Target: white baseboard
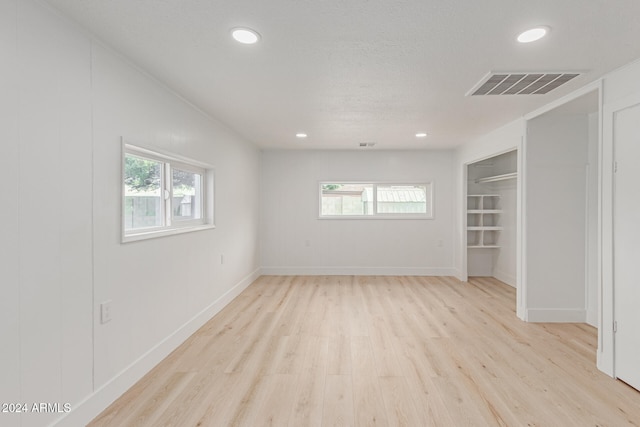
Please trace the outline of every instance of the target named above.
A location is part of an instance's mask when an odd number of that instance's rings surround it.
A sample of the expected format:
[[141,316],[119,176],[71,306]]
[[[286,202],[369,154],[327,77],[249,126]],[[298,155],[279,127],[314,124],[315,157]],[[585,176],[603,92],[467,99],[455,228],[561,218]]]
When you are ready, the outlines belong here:
[[101,387],[88,396],[72,408],[72,411],[55,421],[51,426],[62,427],[73,427],[87,424],[138,381],[147,373],[235,298],[260,276],[260,269],[257,269],[235,285],[228,291],[170,335],[163,340]]
[[595,313],[587,311],[586,316],[586,323],[596,328],[598,327],[598,314],[597,312]]
[[527,309],[527,321],[536,323],[585,323],[586,319],[586,310],[582,309]]
[[457,276],[457,270],[453,268],[435,268],[413,267],[263,267],[261,271],[262,275],[271,276],[275,275],[290,276],[306,276],[329,275],[348,275],[379,276]]
[[500,270],[494,270],[494,277],[502,282],[503,282],[515,288],[517,286],[516,283],[516,279],[515,275],[510,274]]

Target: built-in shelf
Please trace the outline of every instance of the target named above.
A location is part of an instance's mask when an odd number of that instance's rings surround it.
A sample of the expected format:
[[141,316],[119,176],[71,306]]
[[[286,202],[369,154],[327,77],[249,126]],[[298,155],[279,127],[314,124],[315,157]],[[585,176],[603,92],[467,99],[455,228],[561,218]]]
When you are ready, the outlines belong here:
[[495,249],[500,247],[496,245],[497,239],[497,232],[503,229],[498,223],[498,219],[502,211],[499,207],[499,202],[500,196],[495,194],[480,194],[478,195],[468,195],[467,202],[467,240],[468,248],[473,249]]
[[475,183],[478,184],[494,182],[518,178],[517,177],[517,172],[512,172],[514,173],[510,173],[492,176],[475,179]]

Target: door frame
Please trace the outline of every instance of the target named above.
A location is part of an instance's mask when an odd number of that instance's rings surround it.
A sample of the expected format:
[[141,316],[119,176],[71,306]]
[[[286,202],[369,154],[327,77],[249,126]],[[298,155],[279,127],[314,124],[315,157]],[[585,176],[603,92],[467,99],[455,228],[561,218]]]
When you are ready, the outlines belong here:
[[612,377],[616,377],[615,364],[615,335],[614,331],[615,311],[615,230],[614,224],[615,218],[615,176],[614,172],[615,152],[614,117],[617,112],[640,104],[640,93],[633,93],[619,100],[603,105],[603,131],[601,149],[601,204],[601,220],[599,224],[601,271],[601,282],[600,293],[601,301],[599,337],[597,358],[598,368]]
[[516,304],[516,315],[522,320],[526,321],[526,283],[524,271],[525,262],[523,262],[524,256],[525,240],[524,229],[524,184],[525,180],[524,167],[525,162],[524,137],[523,135],[518,143],[489,153],[483,153],[481,156],[477,156],[462,163],[462,170],[460,175],[462,182],[462,222],[461,227],[462,233],[462,249],[461,254],[462,274],[461,281],[468,281],[467,217],[468,171],[469,165],[503,154],[514,151],[517,153],[516,204]]

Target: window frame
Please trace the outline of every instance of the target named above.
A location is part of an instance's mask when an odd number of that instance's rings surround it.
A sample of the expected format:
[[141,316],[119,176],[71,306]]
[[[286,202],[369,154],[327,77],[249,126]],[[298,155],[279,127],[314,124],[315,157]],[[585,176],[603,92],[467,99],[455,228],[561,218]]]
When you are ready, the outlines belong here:
[[[432,181],[420,182],[403,182],[373,181],[343,181],[334,180],[330,181],[320,181],[317,186],[318,196],[318,219],[345,219],[349,220],[353,219],[378,220],[382,219],[405,220],[410,219],[429,220],[434,219],[434,185]],[[371,186],[373,195],[373,213],[368,215],[324,215],[322,212],[322,187],[327,184],[356,185]],[[425,187],[427,192],[426,197],[427,209],[426,213],[378,213],[377,192],[378,186],[382,187],[389,186],[421,186]]]
[[[179,161],[175,161],[167,163],[170,169],[166,171],[167,175],[166,184],[169,188],[170,197],[169,198],[170,211],[168,212],[167,219],[171,224],[178,223],[175,225],[181,227],[202,225],[205,221],[206,182],[207,169]],[[201,179],[201,187],[200,192],[202,196],[200,202],[200,218],[192,219],[185,219],[174,216],[174,205],[173,207],[174,192],[172,171],[175,169],[200,175]]]
[[[210,165],[174,154],[168,153],[131,144],[123,140],[122,147],[120,182],[121,190],[121,242],[124,243],[215,228],[214,219],[214,169]],[[135,229],[125,229],[126,189],[124,182],[127,156],[133,156],[161,163],[161,184],[160,188],[162,225]],[[173,208],[173,169],[176,169],[201,175],[200,219],[181,219],[174,217]]]

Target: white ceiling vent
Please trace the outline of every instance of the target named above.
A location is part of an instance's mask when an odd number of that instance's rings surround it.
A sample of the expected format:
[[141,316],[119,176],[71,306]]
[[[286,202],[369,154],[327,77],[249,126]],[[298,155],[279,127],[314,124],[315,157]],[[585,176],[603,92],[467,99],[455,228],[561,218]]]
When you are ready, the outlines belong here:
[[538,95],[545,94],[553,90],[584,73],[580,72],[551,72],[547,73],[539,72],[524,73],[492,72],[487,75],[479,82],[466,94],[467,96],[486,95]]

